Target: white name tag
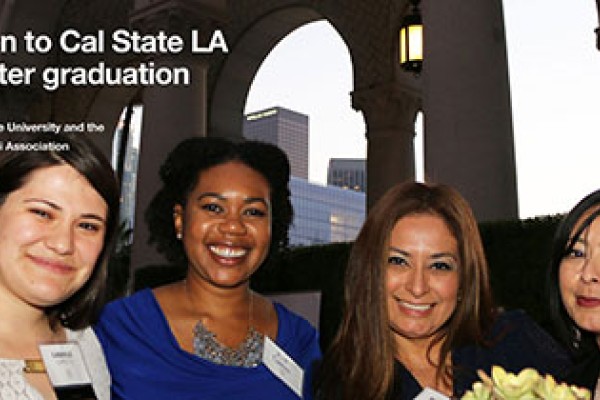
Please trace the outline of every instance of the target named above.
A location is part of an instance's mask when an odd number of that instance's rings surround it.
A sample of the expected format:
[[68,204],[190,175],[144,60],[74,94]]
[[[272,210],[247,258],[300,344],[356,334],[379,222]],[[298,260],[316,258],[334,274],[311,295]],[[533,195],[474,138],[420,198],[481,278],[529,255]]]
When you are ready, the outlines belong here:
[[47,373],[53,386],[58,387],[87,385],[92,384],[80,349],[76,343],[63,343],[61,344],[43,344],[39,346],[41,355],[44,361]]
[[269,337],[265,336],[264,347],[262,359],[263,362],[267,368],[301,398],[302,398],[302,393],[304,374],[303,369],[276,344]]
[[414,398],[414,400],[450,400],[450,398],[430,388],[425,388],[421,393]]

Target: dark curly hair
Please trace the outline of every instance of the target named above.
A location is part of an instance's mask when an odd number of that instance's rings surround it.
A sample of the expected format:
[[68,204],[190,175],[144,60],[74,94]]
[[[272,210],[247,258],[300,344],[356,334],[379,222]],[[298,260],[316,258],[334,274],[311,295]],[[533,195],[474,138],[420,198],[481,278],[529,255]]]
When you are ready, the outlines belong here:
[[269,184],[272,209],[271,243],[267,260],[288,246],[288,231],[293,219],[293,213],[289,189],[290,169],[287,157],[283,151],[274,145],[253,141],[247,141],[236,143],[220,138],[195,137],[184,140],[173,149],[160,169],[159,174],[163,185],[153,198],[145,213],[145,218],[150,234],[148,242],[155,245],[158,251],[166,256],[169,261],[181,266],[187,266],[187,259],[181,241],[177,240],[173,220],[173,207],[178,204],[185,206],[187,198],[197,184],[199,175],[206,170],[230,161],[239,161],[262,175]]

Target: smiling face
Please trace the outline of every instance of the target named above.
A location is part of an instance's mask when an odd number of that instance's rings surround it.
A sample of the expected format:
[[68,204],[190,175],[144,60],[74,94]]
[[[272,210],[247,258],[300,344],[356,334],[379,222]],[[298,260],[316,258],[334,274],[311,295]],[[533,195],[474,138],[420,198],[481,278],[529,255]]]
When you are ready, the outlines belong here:
[[188,196],[185,208],[179,206],[175,206],[175,230],[181,234],[189,265],[188,277],[198,277],[209,284],[220,287],[236,287],[247,282],[252,274],[266,258],[271,240],[271,213],[269,185],[263,176],[243,163],[232,161],[212,167],[200,174],[196,186]]
[[412,214],[403,217],[396,222],[390,236],[386,262],[386,283],[387,303],[390,325],[396,341],[409,340],[424,340],[428,342],[448,320],[456,307],[459,284],[459,256],[457,242],[442,218],[433,214]]
[[[574,244],[572,251],[563,258],[559,270],[559,279],[560,291],[563,303],[568,314],[579,327],[595,334],[600,339],[600,221],[597,217],[581,234]],[[592,211],[585,213],[572,231],[576,232],[583,221],[590,215]]]
[[0,301],[21,301],[37,307],[46,307],[62,302],[84,285],[92,272],[103,247],[106,228],[107,206],[105,202],[84,177],[70,166],[62,165],[37,169],[32,172],[20,188],[8,194],[0,209]]

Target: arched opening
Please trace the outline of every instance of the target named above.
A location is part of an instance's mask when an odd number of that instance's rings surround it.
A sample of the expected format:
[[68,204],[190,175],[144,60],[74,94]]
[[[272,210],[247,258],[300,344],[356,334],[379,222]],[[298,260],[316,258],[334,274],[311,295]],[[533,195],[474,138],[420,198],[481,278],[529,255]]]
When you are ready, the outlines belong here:
[[238,139],[242,139],[242,130],[243,112],[249,89],[258,69],[274,46],[293,30],[309,22],[324,18],[313,9],[305,7],[287,7],[275,11],[252,23],[238,41],[233,46],[218,74],[217,81],[213,89],[209,113],[209,135]]
[[111,163],[116,172],[121,184],[120,222],[125,229],[133,229],[135,221],[135,206],[139,153],[141,138],[141,131],[144,105],[132,103],[123,109],[116,128],[113,140],[113,146]]
[[[353,89],[352,61],[347,46],[332,25],[325,21],[315,21],[295,29],[273,48],[260,66],[251,85],[244,110],[243,132],[246,138],[266,141],[279,145],[288,155],[292,169],[291,191],[296,215],[290,237],[291,245],[305,245],[353,240],[361,227],[365,214],[366,149],[365,126],[362,114],[352,109],[350,93]],[[336,169],[335,181],[328,170]],[[361,175],[363,184],[359,183]]]
[[423,123],[424,116],[422,110],[417,115],[415,123],[414,154],[415,152],[415,180],[419,182],[426,182],[424,156],[424,121]]
[[327,169],[330,158],[364,158],[366,149],[365,126],[362,114],[352,109],[350,94],[353,88],[352,62],[347,47],[335,29],[327,21],[317,21],[305,25],[293,31],[274,47],[258,70],[250,88],[244,111],[245,114],[276,106],[283,107],[309,116],[309,180],[323,184],[327,182]]

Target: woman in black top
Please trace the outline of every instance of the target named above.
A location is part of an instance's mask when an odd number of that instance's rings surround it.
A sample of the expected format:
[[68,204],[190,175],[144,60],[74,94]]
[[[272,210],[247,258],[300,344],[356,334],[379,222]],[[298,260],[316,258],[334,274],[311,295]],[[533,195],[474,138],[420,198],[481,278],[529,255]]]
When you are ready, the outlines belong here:
[[592,391],[597,391],[595,398],[599,396],[598,383],[600,371],[600,238],[600,189],[585,197],[565,216],[558,228],[554,238],[549,278],[550,306],[559,334],[575,355],[577,364],[566,378],[567,382],[586,387]]
[[345,280],[345,310],[341,326],[316,375],[316,391],[318,399],[354,399],[359,400],[414,399],[426,386],[448,396],[460,397],[478,379],[476,371],[483,368],[489,375],[492,365],[499,365],[515,373],[528,366],[561,378],[561,371],[569,362],[563,350],[523,312],[496,313],[491,297],[488,269],[476,221],[468,204],[457,191],[447,186],[411,182],[396,186],[384,195],[371,210],[351,252]]

